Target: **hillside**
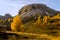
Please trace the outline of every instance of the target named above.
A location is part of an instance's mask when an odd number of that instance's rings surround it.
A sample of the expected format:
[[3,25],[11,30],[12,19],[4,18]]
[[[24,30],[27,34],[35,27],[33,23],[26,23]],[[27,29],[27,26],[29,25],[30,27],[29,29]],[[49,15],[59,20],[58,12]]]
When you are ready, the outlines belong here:
[[[23,24],[23,28],[24,32],[31,33],[43,34],[47,34],[51,36],[52,35],[52,40],[55,40],[53,37],[56,37],[60,35],[60,31],[59,33],[60,29],[60,12],[53,9],[44,4],[29,4],[31,5],[27,5],[23,7],[19,10],[19,14],[17,14],[21,17],[19,18],[23,20],[21,21],[26,24]],[[55,39],[58,40],[59,40],[59,36],[58,38]],[[49,37],[49,36],[48,35],[48,37]],[[50,37],[50,39],[51,39],[51,38]]]
[[[44,4],[30,4],[23,7],[19,10],[18,14],[16,16],[14,16],[14,18],[3,21],[1,19],[2,25],[7,25],[7,29],[9,29],[9,31],[4,28],[5,26],[1,26],[2,31],[3,30],[3,32],[5,32],[7,36],[8,35],[8,40],[60,40],[60,11],[57,11],[47,6],[47,5]],[[12,17],[10,15],[6,15],[4,17],[7,17],[5,19]],[[7,16],[10,16],[10,17]],[[11,34],[10,34],[11,33]],[[10,34],[10,35],[9,35]],[[18,34],[18,35],[17,35]]]

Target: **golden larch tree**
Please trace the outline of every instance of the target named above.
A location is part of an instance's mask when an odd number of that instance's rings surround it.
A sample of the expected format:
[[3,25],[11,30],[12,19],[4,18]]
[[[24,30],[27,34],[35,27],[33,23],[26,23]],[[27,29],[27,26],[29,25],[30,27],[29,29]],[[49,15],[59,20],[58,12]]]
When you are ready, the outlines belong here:
[[37,20],[36,21],[36,25],[40,26],[38,25],[40,25],[42,20],[40,15],[39,15]]
[[22,22],[18,14],[17,17],[16,15],[13,19],[13,22],[11,24],[11,30],[14,31],[22,31],[21,24],[22,26]]
[[43,23],[47,23],[49,18],[49,16],[44,16],[43,21]]

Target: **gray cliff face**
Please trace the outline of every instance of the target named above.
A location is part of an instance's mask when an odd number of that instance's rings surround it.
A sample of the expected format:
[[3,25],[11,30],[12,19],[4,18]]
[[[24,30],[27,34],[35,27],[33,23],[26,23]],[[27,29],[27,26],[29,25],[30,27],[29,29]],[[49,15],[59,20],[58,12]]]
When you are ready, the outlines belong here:
[[27,19],[30,20],[34,19],[34,17],[38,17],[40,14],[42,17],[46,15],[53,16],[57,14],[58,13],[60,13],[60,12],[56,11],[55,10],[48,7],[44,4],[29,4],[31,5],[27,5],[23,7],[19,10],[19,14],[17,15],[20,15],[21,18],[27,20]]

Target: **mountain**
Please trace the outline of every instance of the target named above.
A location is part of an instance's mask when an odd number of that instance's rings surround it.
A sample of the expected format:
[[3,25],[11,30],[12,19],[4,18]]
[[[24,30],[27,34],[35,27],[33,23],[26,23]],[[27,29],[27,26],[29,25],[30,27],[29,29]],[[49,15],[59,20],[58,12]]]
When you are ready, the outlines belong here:
[[9,14],[5,14],[5,16],[0,15],[0,19],[5,20],[9,18],[11,18],[13,17]]
[[0,15],[0,19],[3,19],[3,17],[4,16]]
[[59,13],[60,13],[60,12],[53,9],[44,4],[30,4],[28,5],[27,5],[23,7],[19,10],[19,14],[18,14],[21,18],[23,21],[29,21],[33,19],[39,17],[37,16],[41,15],[41,17],[43,17],[47,15],[51,16],[51,17]]

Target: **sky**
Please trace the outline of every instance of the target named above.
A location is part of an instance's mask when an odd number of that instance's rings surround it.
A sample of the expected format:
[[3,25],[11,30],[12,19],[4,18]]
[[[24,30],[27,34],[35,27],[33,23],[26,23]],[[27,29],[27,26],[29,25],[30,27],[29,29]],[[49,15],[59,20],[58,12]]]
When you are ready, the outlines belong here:
[[0,0],[0,15],[5,15],[7,13],[12,14],[10,15],[14,16],[18,14],[18,10],[22,8],[24,6],[28,4],[41,3],[42,3],[53,9],[58,10],[56,11],[60,11],[60,0]]

